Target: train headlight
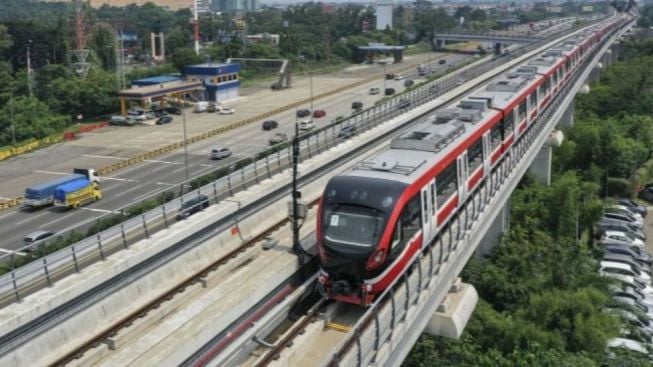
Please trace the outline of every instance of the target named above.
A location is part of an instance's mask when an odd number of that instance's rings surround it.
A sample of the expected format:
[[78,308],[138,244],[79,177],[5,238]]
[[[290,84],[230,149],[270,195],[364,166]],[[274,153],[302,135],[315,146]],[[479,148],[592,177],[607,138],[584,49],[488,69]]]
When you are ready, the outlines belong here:
[[375,251],[371,257],[370,258],[367,264],[367,270],[371,270],[381,265],[385,261],[386,255],[385,251],[384,249],[380,249],[376,251]]

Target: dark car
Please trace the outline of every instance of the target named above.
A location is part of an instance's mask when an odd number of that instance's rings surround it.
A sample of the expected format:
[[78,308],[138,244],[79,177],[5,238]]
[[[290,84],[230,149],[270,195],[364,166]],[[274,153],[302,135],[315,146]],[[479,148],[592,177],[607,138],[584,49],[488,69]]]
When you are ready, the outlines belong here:
[[156,122],[157,125],[161,125],[169,123],[173,121],[173,117],[172,116],[164,115],[166,116],[161,116]]
[[406,79],[404,82],[404,86],[406,87],[410,87],[414,85],[416,83],[411,79]]
[[653,260],[650,254],[649,254],[635,246],[619,245],[608,245],[604,247],[604,252],[608,252],[613,253],[626,255],[630,256],[638,261],[649,265],[649,266],[653,264]]
[[653,187],[645,187],[645,188],[638,192],[638,197],[649,202],[653,203]]
[[351,107],[353,109],[362,109],[363,107],[363,103],[358,101],[354,101],[356,102],[352,102]]
[[407,99],[402,99],[398,102],[397,107],[398,109],[402,109],[406,108],[410,106],[410,101]]
[[647,210],[645,206],[640,205],[634,201],[628,198],[617,198],[616,200],[618,204],[624,206],[628,208],[632,211],[639,214],[644,218],[647,214]]
[[184,219],[195,213],[204,209],[209,206],[209,198],[203,195],[199,195],[188,200],[183,203],[177,216],[178,219]]
[[338,135],[339,138],[348,138],[356,134],[357,129],[355,125],[353,124],[347,124],[343,126],[342,126]]
[[182,114],[182,111],[180,107],[173,106],[169,107],[168,107],[164,110],[171,114],[180,115]]
[[386,74],[385,78],[388,80],[393,80],[395,77],[395,75],[393,74]]
[[385,95],[387,96],[395,94],[395,89],[393,88],[386,88],[384,92]]
[[318,109],[313,112],[313,117],[316,118],[320,118],[326,116],[326,112],[323,110]]
[[274,120],[268,120],[263,122],[262,129],[268,131],[266,130],[271,130],[277,128],[278,126],[278,122]]
[[301,109],[296,111],[296,116],[301,118],[304,117],[310,116],[311,114],[310,110],[306,109]]
[[439,61],[438,59],[438,64],[442,65],[446,64],[446,59],[440,59]]

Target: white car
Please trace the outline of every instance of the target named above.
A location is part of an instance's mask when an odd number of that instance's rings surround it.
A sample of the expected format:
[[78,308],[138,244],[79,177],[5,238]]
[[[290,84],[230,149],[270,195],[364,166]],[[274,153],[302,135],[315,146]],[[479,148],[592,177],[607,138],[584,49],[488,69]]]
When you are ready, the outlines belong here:
[[218,110],[217,108],[217,113],[221,115],[228,115],[235,114],[235,109],[221,106],[219,106]]
[[604,232],[599,242],[603,245],[608,245],[612,244],[617,245],[623,245],[633,247],[633,246],[637,247],[642,250],[646,250],[646,246],[645,242],[635,237],[631,234],[627,232],[617,231],[609,231]]
[[653,287],[648,283],[634,277],[626,275],[608,272],[602,272],[601,270],[600,274],[601,276],[617,280],[626,285],[632,286],[639,290],[643,293],[653,296]]
[[629,264],[617,262],[609,261],[600,261],[600,273],[611,273],[631,276],[644,282],[647,284],[650,284],[651,279],[649,275],[641,271],[633,266]]
[[608,341],[607,346],[608,350],[620,349],[619,348],[628,350],[632,352],[640,353],[645,355],[649,355],[649,350],[651,346],[631,339],[621,338],[613,338]]
[[304,120],[299,123],[299,130],[305,131],[309,131],[315,128],[315,124],[314,121],[310,120]]
[[402,75],[398,74],[396,74],[394,78],[395,81],[396,79],[396,81],[404,79],[404,77]]
[[617,212],[626,213],[627,213],[631,215],[638,221],[643,221],[643,217],[641,215],[630,208],[626,206],[617,204],[618,205],[610,205],[605,207],[608,208]]

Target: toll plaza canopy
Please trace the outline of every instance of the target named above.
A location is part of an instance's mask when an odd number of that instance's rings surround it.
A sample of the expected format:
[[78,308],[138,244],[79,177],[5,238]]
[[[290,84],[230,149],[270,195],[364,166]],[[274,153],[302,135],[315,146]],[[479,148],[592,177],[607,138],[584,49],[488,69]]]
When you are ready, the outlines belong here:
[[149,85],[121,90],[118,94],[121,105],[121,113],[126,116],[126,100],[132,100],[139,101],[139,104],[142,106],[155,100],[162,100],[166,97],[174,97],[178,98],[182,95],[204,89],[202,81],[191,81],[177,80],[153,85]]

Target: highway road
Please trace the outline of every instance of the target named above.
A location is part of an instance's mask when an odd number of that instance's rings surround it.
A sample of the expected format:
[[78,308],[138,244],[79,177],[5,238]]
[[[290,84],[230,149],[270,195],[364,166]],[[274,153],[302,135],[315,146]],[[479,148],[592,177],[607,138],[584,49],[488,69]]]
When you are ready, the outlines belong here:
[[[0,252],[8,253],[22,246],[22,236],[38,229],[45,229],[58,232],[67,230],[85,222],[93,222],[99,217],[150,196],[156,192],[176,186],[186,179],[184,151],[181,149],[118,171],[102,179],[103,199],[76,210],[65,210],[54,208],[7,210],[0,213],[0,230],[3,234],[0,244]],[[262,121],[245,126],[188,146],[188,173],[191,178],[211,171],[221,166],[228,165],[242,158],[249,157],[269,147],[268,138],[278,132],[286,133],[290,138],[294,133],[295,111],[291,110],[267,118],[279,121],[279,128],[265,132],[261,128]],[[42,155],[51,159],[61,153],[68,157],[55,167],[38,167],[29,177],[32,183],[45,181],[71,172],[73,167],[96,167],[103,166],[128,157],[103,153],[75,146],[65,148],[61,145],[44,149],[31,155],[37,157]],[[376,81],[337,95],[314,102],[314,109],[324,109],[327,114],[324,118],[314,119],[317,127],[323,126],[339,116],[348,116],[352,114],[351,104],[354,100],[362,102],[365,107],[371,106],[384,95],[369,95],[369,89],[373,87],[383,89],[384,81],[380,78]],[[450,54],[445,56],[434,54],[432,66],[435,73],[471,57],[467,55]],[[210,160],[210,151],[215,147],[227,147],[234,153],[231,157],[221,160]],[[226,116],[206,113],[200,114],[187,113],[188,123],[193,119],[218,119]],[[403,80],[386,80],[385,85],[399,92],[405,89]],[[43,166],[43,162],[28,162],[35,157],[18,157],[26,165],[33,164]],[[402,75],[408,79],[418,77],[415,72]],[[381,65],[364,66],[384,72]],[[444,66],[436,63],[439,58],[445,58],[447,62]],[[181,126],[179,117],[175,116],[177,128]],[[145,126],[149,129],[158,129],[163,126]],[[115,127],[114,129],[130,130],[133,128]],[[319,82],[320,77],[314,77],[313,83]],[[387,73],[395,69],[387,65]],[[406,64],[401,64],[401,68],[407,68]]]
[[[67,211],[52,207],[34,210],[28,209],[14,209],[0,212],[0,252],[8,253],[22,246],[22,237],[40,228],[62,233],[81,224],[96,221],[98,217],[114,212],[127,205],[144,199],[159,191],[175,187],[186,179],[185,157],[182,149],[115,172],[102,180],[103,199],[76,210]],[[74,167],[101,167],[181,139],[181,117],[176,116],[172,124],[161,126],[111,127],[102,132],[86,134],[78,144],[60,144],[18,157],[4,163],[0,172],[0,197],[11,197],[20,195],[26,186],[70,173]],[[416,74],[416,63],[431,61],[431,67],[435,74],[472,56],[466,55],[433,53],[429,55],[407,56],[403,63],[394,65],[355,65],[335,76],[313,76],[314,89],[327,90],[378,74],[377,80],[339,94],[315,101],[314,108],[326,110],[326,116],[315,120],[317,127],[323,126],[339,116],[348,116],[352,113],[351,102],[360,101],[368,108],[384,95],[369,95],[369,88],[376,87],[383,91],[384,85],[400,92],[404,89],[404,80],[383,80],[384,68],[389,74],[413,65],[413,72],[402,75],[408,79],[420,80]],[[188,173],[191,178],[252,155],[269,147],[268,138],[278,132],[286,133],[289,137],[294,134],[295,110],[268,117],[279,122],[279,128],[271,131],[262,131],[260,121],[188,146]],[[309,96],[307,77],[294,80],[295,86],[291,92],[296,94],[294,99],[283,101],[279,94],[265,89],[242,97],[227,105],[236,107],[236,116],[222,116],[215,114],[186,114],[189,136],[226,123],[239,120]],[[210,160],[209,153],[215,147],[226,147],[233,151],[232,157],[221,160]],[[272,104],[267,106],[264,97],[272,95]],[[437,62],[442,58],[447,60],[443,66]],[[250,109],[255,111],[244,116]]]

